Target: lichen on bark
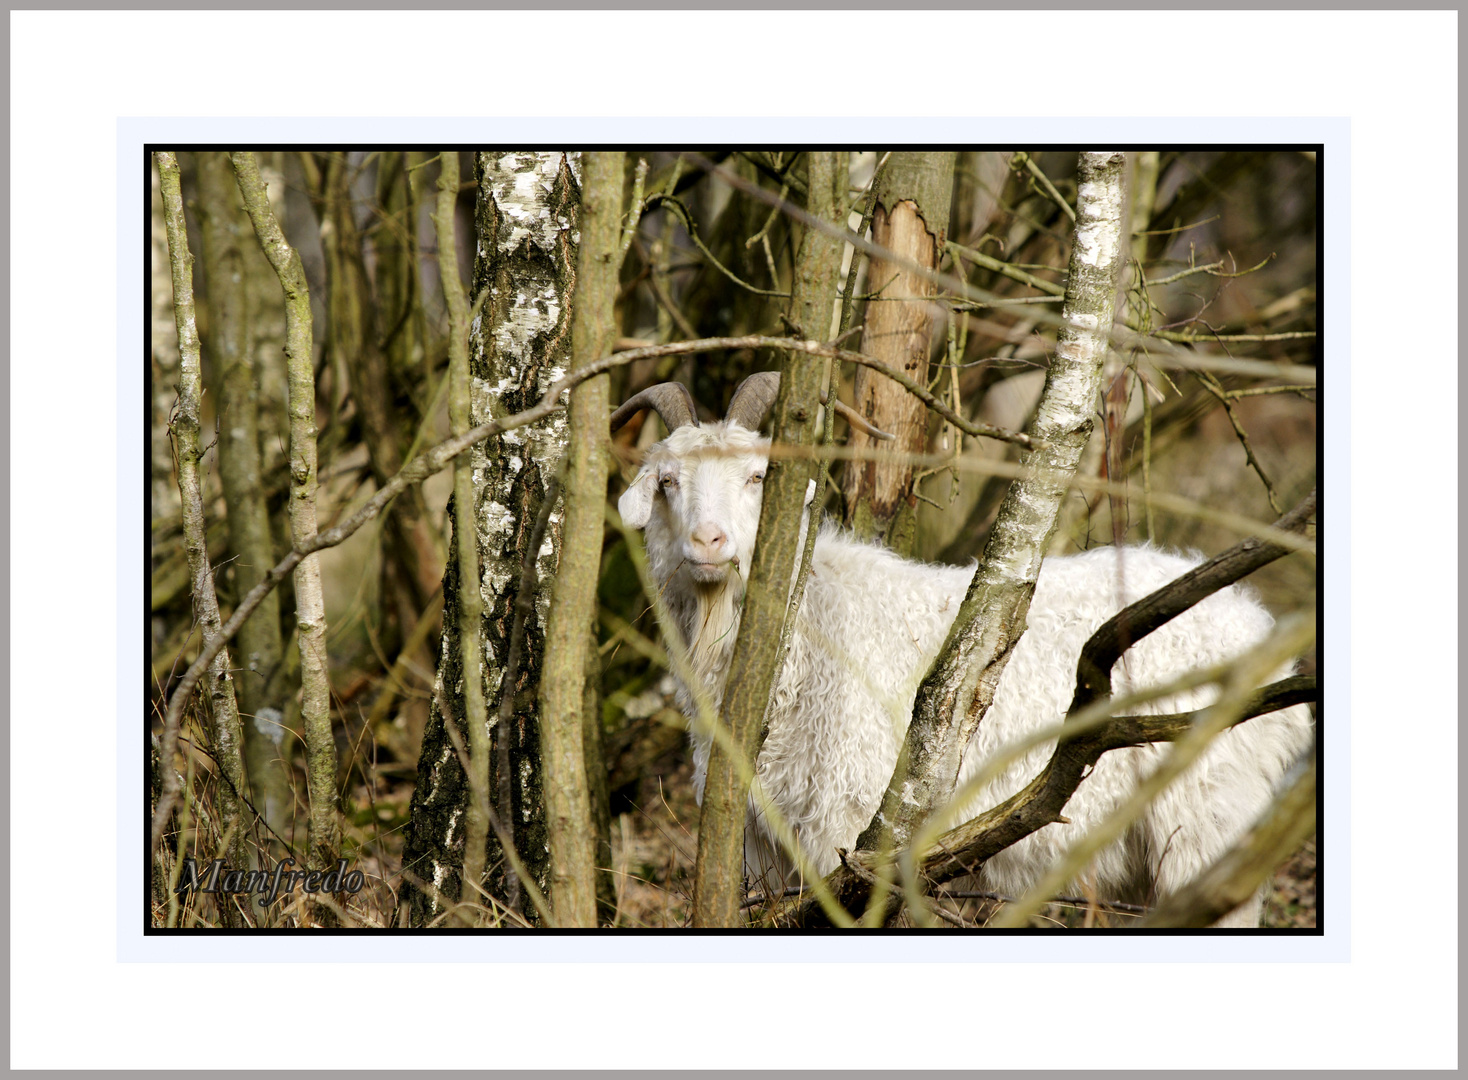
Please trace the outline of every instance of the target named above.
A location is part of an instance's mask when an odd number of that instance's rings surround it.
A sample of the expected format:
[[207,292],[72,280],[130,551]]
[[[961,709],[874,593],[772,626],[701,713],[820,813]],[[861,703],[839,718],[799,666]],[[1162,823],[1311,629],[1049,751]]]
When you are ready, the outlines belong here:
[[[187,243],[179,165],[175,154],[161,151],[155,155],[162,190],[179,358],[179,396],[171,427],[175,441],[180,498],[194,612],[206,642],[220,638],[222,624],[206,542],[201,469],[200,425],[203,391],[200,344],[196,324],[192,282],[192,259]],[[221,853],[232,870],[249,868],[249,854],[246,842],[249,826],[239,796],[247,787],[240,722],[228,648],[220,648],[210,667],[206,683],[212,757],[221,771],[223,781],[216,795],[220,809],[222,837],[229,846]],[[222,924],[235,927],[245,924],[238,911],[226,903],[219,904]],[[173,769],[173,746],[167,746],[162,767]]]
[[[288,410],[290,419],[289,465],[291,478],[289,514],[292,543],[299,548],[316,536],[317,424],[310,293],[300,255],[288,242],[270,205],[255,155],[247,151],[230,154],[240,192],[261,248],[277,274],[286,301]],[[340,848],[341,825],[337,792],[337,751],[332,729],[324,600],[318,555],[304,557],[293,572],[301,669],[301,715],[306,754],[310,824],[307,869],[324,870],[334,866]],[[323,925],[335,925],[336,917],[327,907],[311,904],[308,916]]]

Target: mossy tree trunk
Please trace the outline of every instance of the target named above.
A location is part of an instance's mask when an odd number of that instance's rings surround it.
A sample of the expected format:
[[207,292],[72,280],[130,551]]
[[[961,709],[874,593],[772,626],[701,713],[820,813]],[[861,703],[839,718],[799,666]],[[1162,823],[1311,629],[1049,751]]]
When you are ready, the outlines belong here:
[[[766,473],[760,523],[738,634],[725,691],[721,721],[730,735],[727,749],[718,738],[712,745],[700,818],[693,917],[695,927],[726,927],[739,925],[746,813],[752,772],[765,736],[763,721],[780,657],[781,630],[785,620],[792,576],[800,556],[800,528],[807,488],[817,469],[815,460],[772,460]],[[790,318],[809,338],[826,339],[829,335],[841,264],[842,241],[816,229],[807,229],[797,257]],[[780,388],[772,410],[772,440],[790,445],[814,445],[819,430],[820,396],[827,385],[825,365],[816,357],[789,351],[782,359]],[[845,153],[814,152],[809,155],[807,211],[823,220],[839,225],[845,214],[847,165]]]
[[[872,240],[897,258],[872,258],[867,275],[867,300],[860,351],[877,358],[927,387],[936,285],[907,265],[913,263],[936,272],[946,244],[956,153],[893,152],[879,179],[872,221]],[[857,457],[845,469],[843,488],[847,523],[860,538],[882,538],[891,549],[910,556],[914,548],[917,504],[911,463],[864,461]],[[927,445],[928,411],[922,402],[879,372],[860,366],[854,380],[854,406],[878,428],[894,435],[896,441],[884,446],[860,431],[853,431],[848,444],[855,452],[874,448],[922,455]]]
[[[246,258],[260,258],[227,157],[221,153],[201,153],[195,156],[203,257],[209,314],[207,342],[212,378],[219,404],[219,472],[226,510],[235,596],[244,596],[264,578],[276,560],[262,473],[253,313],[250,309]],[[240,674],[237,683],[249,785],[255,806],[275,833],[286,835],[293,803],[289,773],[289,746],[284,718],[283,689],[277,675],[283,655],[279,595],[271,591],[238,633],[235,651]]]
[[[289,520],[293,545],[301,546],[316,536],[317,426],[310,295],[299,253],[289,244],[270,205],[256,159],[250,152],[235,152],[230,155],[240,192],[262,250],[278,275],[286,303],[286,339],[288,410],[290,423],[289,465],[291,480]],[[318,555],[304,557],[293,572],[301,677],[301,716],[306,749],[310,826],[307,869],[328,870],[335,866],[340,847],[341,825],[337,787],[338,758],[330,714],[330,693],[324,601]],[[322,925],[334,925],[337,920],[328,908],[312,904],[307,916]]]
[[[557,412],[539,423],[507,434],[471,450],[482,619],[483,682],[495,761],[489,775],[491,804],[539,888],[545,888],[549,863],[545,828],[538,704],[544,629],[562,534],[560,513],[553,511],[540,550],[528,553],[529,538],[566,445],[567,417]],[[486,300],[469,327],[470,417],[474,425],[530,407],[569,369],[571,353],[571,293],[574,285],[580,189],[579,163],[573,154],[489,151],[476,154],[476,251],[471,298]],[[444,578],[444,634],[433,705],[423,740],[404,858],[412,925],[432,923],[460,896],[470,788],[445,722],[462,726],[464,691],[457,605],[466,584],[452,559]],[[513,686],[502,689],[523,562],[528,555],[536,563],[538,583]],[[486,841],[484,889],[501,902],[535,919],[493,832]],[[498,723],[502,691],[513,694],[509,725]]]
[[[186,550],[190,572],[194,613],[206,643],[219,637],[222,625],[206,543],[201,473],[200,417],[203,394],[200,348],[195,316],[192,281],[192,257],[188,249],[178,160],[175,154],[160,151],[154,156],[159,170],[166,225],[179,356],[179,396],[172,425]],[[240,722],[228,648],[221,648],[211,663],[205,685],[210,719],[210,752],[223,777],[216,797],[221,813],[220,827],[225,845],[222,855],[231,869],[249,869],[249,850],[246,842],[250,824],[238,795],[247,788]],[[220,918],[225,926],[236,927],[247,924],[238,909],[221,897]],[[162,762],[162,768],[174,768],[172,760]]]
[[[588,765],[604,774],[598,751],[589,763],[587,751],[599,749],[600,719],[594,707],[588,710],[585,683],[596,642],[595,629],[608,474],[608,378],[603,375],[584,382],[571,395],[566,467],[563,539],[547,627],[541,699],[541,739],[548,840],[550,848],[550,900],[558,926],[594,927],[597,923],[596,866],[609,866],[609,849],[599,853],[588,780]],[[624,153],[595,151],[584,156],[580,223],[581,235],[572,330],[572,369],[610,354],[617,335],[615,311],[619,275]]]

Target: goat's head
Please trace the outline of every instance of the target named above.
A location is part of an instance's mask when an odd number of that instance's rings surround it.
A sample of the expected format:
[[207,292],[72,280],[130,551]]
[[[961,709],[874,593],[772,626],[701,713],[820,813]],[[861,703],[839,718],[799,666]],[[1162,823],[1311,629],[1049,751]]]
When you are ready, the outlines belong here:
[[653,408],[663,419],[671,434],[648,450],[639,473],[619,501],[619,511],[626,525],[646,530],[654,571],[663,581],[682,570],[696,583],[714,586],[727,580],[731,568],[747,578],[760,514],[770,441],[757,433],[774,400],[780,375],[770,372],[751,376],[737,387],[724,421],[698,423],[691,394],[679,383],[663,383],[643,391],[619,407],[610,419],[614,431],[642,408]]

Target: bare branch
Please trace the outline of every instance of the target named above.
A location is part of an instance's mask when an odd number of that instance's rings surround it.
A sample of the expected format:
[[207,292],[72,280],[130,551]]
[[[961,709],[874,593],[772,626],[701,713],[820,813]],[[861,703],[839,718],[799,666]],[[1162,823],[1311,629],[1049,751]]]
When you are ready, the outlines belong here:
[[1220,860],[1179,891],[1167,897],[1141,926],[1146,927],[1208,927],[1253,896],[1269,875],[1315,831],[1317,776],[1313,755],[1301,763],[1298,778],[1276,800],[1249,832]]

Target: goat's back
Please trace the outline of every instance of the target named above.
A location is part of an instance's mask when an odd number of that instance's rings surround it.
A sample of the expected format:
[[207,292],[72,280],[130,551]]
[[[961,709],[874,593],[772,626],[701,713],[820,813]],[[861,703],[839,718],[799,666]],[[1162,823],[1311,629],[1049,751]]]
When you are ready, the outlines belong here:
[[[1219,736],[1201,759],[1159,796],[1126,838],[1101,852],[1092,866],[1096,884],[1115,889],[1142,878],[1163,894],[1188,881],[1223,853],[1266,808],[1283,774],[1310,742],[1309,709],[1299,706],[1252,720]],[[960,776],[964,781],[1002,749],[1035,729],[1061,722],[1073,696],[1076,661],[1087,639],[1113,614],[1194,568],[1198,561],[1145,547],[1102,548],[1076,556],[1046,560],[1040,573],[1023,636],[1001,678],[992,706],[967,749]],[[1267,638],[1274,621],[1247,586],[1237,585],[1214,594],[1131,647],[1111,672],[1115,696],[1160,685],[1186,672],[1232,660]],[[985,881],[1003,893],[1023,892],[1084,833],[1109,817],[1170,749],[1162,744],[1109,752],[1104,755],[1065,808],[1070,824],[1052,824],[996,856],[985,867]],[[1054,742],[1036,747],[999,774],[964,807],[969,817],[1012,796],[1037,774],[1054,751]],[[1218,695],[1207,687],[1150,702],[1133,710],[1139,714],[1187,712],[1208,706]]]
[[[817,873],[828,873],[874,814],[895,764],[917,691],[955,618],[975,568],[924,565],[829,530],[820,535],[794,641],[772,703],[770,729],[758,766],[758,781],[799,835]],[[1084,642],[1111,614],[1190,570],[1195,561],[1142,546],[1045,560],[1023,635],[998,686],[994,702],[965,754],[962,779],[1004,745],[1062,719],[1073,695],[1076,662]],[[1277,779],[1309,740],[1309,712],[1301,707],[1253,720],[1227,734],[1154,805],[1140,829],[1097,859],[1097,881],[1114,888],[1143,877],[1188,879],[1223,851],[1267,804]],[[1209,598],[1133,647],[1112,674],[1117,694],[1166,681],[1187,670],[1231,659],[1266,637],[1273,621],[1248,589],[1235,586]],[[991,860],[986,877],[997,889],[1022,892],[1081,833],[1108,816],[1165,749],[1146,747],[1106,754],[1066,809],[1072,825],[1052,825]],[[966,813],[977,813],[1011,795],[1038,773],[1054,748],[1048,743],[1019,759],[967,804]],[[750,830],[749,868],[756,877],[765,865],[783,874],[788,866],[756,818]],[[1200,691],[1153,703],[1139,712],[1182,712],[1208,704],[1212,691]],[[708,751],[696,745],[699,789]]]

